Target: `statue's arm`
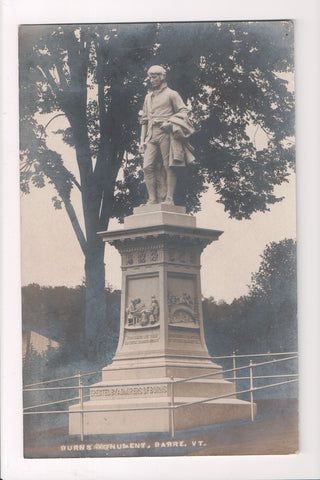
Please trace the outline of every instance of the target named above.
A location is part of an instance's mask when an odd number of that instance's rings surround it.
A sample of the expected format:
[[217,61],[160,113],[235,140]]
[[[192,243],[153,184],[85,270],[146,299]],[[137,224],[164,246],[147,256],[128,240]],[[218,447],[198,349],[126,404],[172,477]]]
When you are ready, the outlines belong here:
[[146,145],[145,142],[146,137],[148,128],[148,124],[147,103],[147,99],[145,99],[144,103],[143,108],[139,113],[139,122],[141,125],[141,129],[140,140],[139,149],[140,153],[144,153]]
[[147,124],[142,124],[141,127],[141,132],[139,148],[140,153],[144,153],[145,148],[146,146],[145,141],[147,133]]
[[174,91],[172,91],[171,97],[172,107],[173,105],[174,114],[181,113],[185,114],[187,117],[188,112],[188,109],[178,92]]
[[[173,111],[173,116],[177,114],[178,114],[183,117],[188,118],[188,109],[181,97],[176,91],[172,91],[170,96],[170,100],[172,105]],[[172,130],[172,123],[170,122],[170,118],[160,127],[164,130],[168,132]]]

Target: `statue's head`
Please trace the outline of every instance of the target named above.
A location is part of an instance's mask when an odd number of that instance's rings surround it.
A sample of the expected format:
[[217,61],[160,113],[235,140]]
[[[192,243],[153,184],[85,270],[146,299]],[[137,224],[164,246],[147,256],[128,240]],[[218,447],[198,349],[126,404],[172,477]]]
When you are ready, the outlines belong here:
[[166,79],[166,73],[165,69],[161,66],[157,65],[154,65],[149,68],[148,72],[148,76],[150,81],[153,88],[156,88],[160,86]]

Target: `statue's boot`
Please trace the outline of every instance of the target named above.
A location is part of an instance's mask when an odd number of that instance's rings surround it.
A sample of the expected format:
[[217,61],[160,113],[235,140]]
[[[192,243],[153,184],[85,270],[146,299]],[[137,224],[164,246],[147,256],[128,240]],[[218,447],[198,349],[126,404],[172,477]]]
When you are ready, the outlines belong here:
[[167,173],[167,193],[166,198],[164,202],[165,204],[174,205],[173,197],[177,181],[177,175],[175,171],[172,167],[168,167],[166,171]]
[[157,202],[156,192],[155,179],[149,179],[146,174],[145,177],[145,182],[147,189],[149,198],[147,203],[150,204],[156,204]]
[[163,165],[159,163],[156,170],[156,186],[157,198],[158,202],[164,202],[166,198],[167,194],[167,176],[166,171]]

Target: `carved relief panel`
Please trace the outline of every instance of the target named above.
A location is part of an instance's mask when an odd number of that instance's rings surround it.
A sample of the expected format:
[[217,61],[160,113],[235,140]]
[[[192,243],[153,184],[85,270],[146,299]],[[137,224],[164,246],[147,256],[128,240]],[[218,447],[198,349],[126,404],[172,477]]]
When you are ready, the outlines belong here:
[[186,277],[187,276],[169,275],[168,278],[168,296],[167,300],[169,317],[168,322],[170,327],[189,329],[199,329],[199,309],[196,285],[196,280],[194,276]]
[[159,280],[157,276],[143,276],[139,277],[127,278],[127,293],[125,315],[125,329],[140,329],[153,327],[159,325],[160,315],[160,307],[158,299],[158,284]]
[[129,305],[126,310],[126,320],[125,324],[126,328],[137,329],[158,324],[159,322],[160,307],[155,295],[152,295],[149,304],[144,303],[141,298],[129,299]]
[[124,346],[131,351],[135,351],[142,348],[147,350],[153,347],[154,344],[159,342],[160,338],[160,310],[159,287],[159,277],[156,275],[150,275],[146,274],[137,276],[133,275],[127,276],[127,282],[124,317]]

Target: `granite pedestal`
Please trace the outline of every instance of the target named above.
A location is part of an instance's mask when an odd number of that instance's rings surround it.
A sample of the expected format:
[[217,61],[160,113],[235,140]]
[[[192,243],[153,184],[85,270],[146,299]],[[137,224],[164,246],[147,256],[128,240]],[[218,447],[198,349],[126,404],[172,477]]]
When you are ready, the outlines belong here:
[[[120,334],[118,346],[113,362],[102,370],[102,381],[90,387],[90,400],[83,404],[84,410],[110,410],[103,412],[85,412],[83,416],[84,434],[97,434],[168,431],[172,426],[172,413],[168,407],[179,406],[174,413],[174,429],[182,429],[241,419],[251,415],[250,403],[237,399],[234,383],[223,379],[222,368],[211,360],[205,343],[201,303],[200,260],[201,253],[208,244],[219,239],[222,231],[196,228],[196,218],[185,213],[185,208],[163,204],[141,206],[133,210],[134,214],[125,218],[123,230],[101,232],[102,239],[114,246],[121,253],[122,267],[122,284]],[[70,407],[69,430],[70,435],[81,433],[81,413],[70,413],[79,410],[79,404]],[[187,404],[222,395],[219,399],[187,406]],[[187,382],[182,381],[191,377],[200,377]],[[215,373],[214,377],[205,377],[208,373]],[[181,381],[173,386],[173,381]],[[224,398],[225,394],[233,394]]]

